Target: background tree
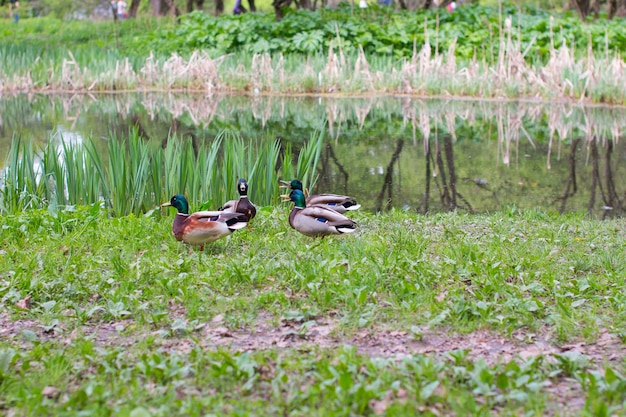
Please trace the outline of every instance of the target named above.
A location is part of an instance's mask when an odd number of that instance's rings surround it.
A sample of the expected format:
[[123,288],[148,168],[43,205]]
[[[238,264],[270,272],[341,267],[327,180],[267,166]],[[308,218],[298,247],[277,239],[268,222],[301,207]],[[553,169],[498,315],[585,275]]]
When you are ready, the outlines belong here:
[[186,9],[187,13],[191,13],[194,9],[194,5],[196,6],[197,10],[203,10],[204,0],[187,0],[187,5]]
[[174,2],[174,0],[150,0],[150,6],[152,15],[157,16],[165,16],[169,15],[174,16],[179,16],[180,12],[178,8]]
[[605,6],[609,19],[616,17],[622,17],[626,16],[626,0],[570,0],[569,4],[569,8],[577,11],[581,19],[586,20],[592,13],[596,19]]
[[139,7],[140,1],[141,0],[132,0],[128,11],[129,17],[134,18],[137,16],[137,12]]

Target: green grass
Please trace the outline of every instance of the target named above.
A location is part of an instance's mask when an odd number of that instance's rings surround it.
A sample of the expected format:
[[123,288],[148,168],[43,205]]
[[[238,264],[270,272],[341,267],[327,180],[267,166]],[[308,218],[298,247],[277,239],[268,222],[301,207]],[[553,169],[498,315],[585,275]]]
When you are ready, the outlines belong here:
[[[331,352],[316,348],[301,352],[282,352],[276,349],[264,352],[236,353],[224,350],[207,351],[196,341],[191,341],[188,352],[167,351],[152,337],[132,347],[131,352],[121,347],[98,348],[89,340],[63,348],[56,343],[34,343],[28,351],[5,350],[12,362],[6,369],[11,372],[4,381],[12,387],[5,398],[6,404],[19,415],[113,415],[117,416],[286,415],[306,416],[413,415],[418,411],[427,415],[453,414],[458,415],[509,415],[522,412],[538,416],[545,412],[565,412],[550,404],[545,389],[560,379],[592,381],[599,385],[588,387],[586,415],[606,415],[621,408],[614,406],[622,397],[626,382],[620,374],[607,367],[606,376],[580,369],[566,375],[567,365],[551,364],[542,359],[518,363],[513,361],[494,365],[469,361],[463,351],[452,352],[444,359],[433,359],[420,355],[399,361],[366,358],[348,346]],[[45,387],[59,387],[52,398],[42,394]]]
[[[585,415],[607,415],[624,410],[624,362],[608,356],[547,352],[531,359],[516,356],[530,340],[545,340],[548,347],[611,338],[613,352],[621,352],[625,328],[626,226],[624,220],[594,221],[577,214],[567,215],[515,210],[476,216],[453,213],[424,216],[397,210],[382,214],[354,213],[361,230],[354,235],[312,241],[288,227],[286,206],[261,208],[250,230],[242,230],[210,246],[204,254],[194,253],[171,237],[172,212],[112,218],[96,206],[53,212],[33,210],[0,218],[0,304],[4,329],[15,319],[18,327],[0,342],[0,409],[20,415],[77,415],[80,409],[91,415],[371,415],[376,411],[390,415],[413,415],[417,412],[483,415],[498,414],[568,414],[566,405]],[[456,349],[438,354],[410,354],[400,361],[382,348],[392,345],[394,334],[405,335],[405,344],[479,336],[489,334],[515,345],[521,334],[525,341],[510,355],[481,357]],[[328,322],[333,331],[325,339],[313,330]],[[275,332],[286,335],[274,346],[261,343]],[[570,386],[579,402],[572,402],[558,390]],[[259,344],[238,346],[244,333]],[[32,306],[27,310],[17,307],[28,295]],[[380,336],[382,347],[362,341]]]

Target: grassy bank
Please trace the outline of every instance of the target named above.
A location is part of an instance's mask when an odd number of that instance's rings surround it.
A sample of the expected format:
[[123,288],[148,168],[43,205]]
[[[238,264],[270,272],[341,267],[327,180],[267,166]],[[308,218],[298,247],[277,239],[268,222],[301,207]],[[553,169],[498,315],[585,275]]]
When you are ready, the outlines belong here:
[[624,393],[624,277],[626,228],[623,220],[593,221],[579,215],[560,216],[547,213],[517,210],[478,216],[451,214],[424,216],[395,211],[379,215],[355,213],[361,231],[354,235],[315,241],[298,234],[287,225],[288,207],[262,207],[252,226],[212,245],[205,254],[193,253],[170,237],[172,214],[113,218],[94,206],[59,212],[33,211],[1,218],[0,297],[2,328],[0,380],[0,407],[17,415],[39,415],[62,412],[72,415],[83,409],[95,415],[176,415],[235,414],[350,415],[436,413],[506,414],[528,412],[532,415],[585,413],[594,416],[623,411]]

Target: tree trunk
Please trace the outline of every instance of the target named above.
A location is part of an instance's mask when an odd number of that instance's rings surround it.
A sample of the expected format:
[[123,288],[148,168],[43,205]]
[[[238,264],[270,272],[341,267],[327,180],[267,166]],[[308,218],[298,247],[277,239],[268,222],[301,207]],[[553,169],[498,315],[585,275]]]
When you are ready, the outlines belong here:
[[115,4],[113,0],[110,4],[110,6],[114,21],[118,21],[117,10],[116,2]]
[[132,0],[131,4],[130,5],[129,11],[128,13],[130,18],[135,18],[137,14],[137,11],[139,7],[141,0]]
[[582,20],[585,20],[588,15],[590,11],[590,0],[570,0],[570,6],[571,8],[573,2],[573,8],[577,11],[579,15]]
[[607,4],[608,10],[608,19],[612,19],[614,17],[617,10],[617,0],[608,0],[608,6]]
[[615,15],[618,17],[626,17],[626,0],[616,0],[617,4],[616,11]]
[[255,0],[248,0],[249,8],[251,12],[256,12],[256,9]]
[[[436,3],[432,0],[425,0],[422,6],[423,9],[429,9],[437,7],[444,8],[454,1],[455,0],[442,0]],[[403,1],[399,1],[401,6],[401,8],[405,8],[403,4],[404,3]]]
[[181,14],[179,9],[178,8],[175,4],[173,0],[165,0],[165,3],[167,7],[164,9],[168,12],[165,13],[171,15],[169,16],[177,17]]
[[215,0],[215,15],[218,16],[224,13],[224,0]]
[[594,19],[598,19],[599,18],[600,4],[600,0],[595,0],[593,5],[592,8],[594,16]]
[[186,5],[187,14],[193,12],[194,8],[194,2],[196,10],[203,10],[203,8],[204,0],[187,0]]
[[292,0],[273,0],[273,5],[275,12],[275,17],[276,21],[280,21],[283,17],[283,8],[287,7],[291,4]]
[[153,16],[167,16],[168,14],[174,16],[179,16],[180,12],[172,0],[150,0],[151,12]]
[[154,16],[161,16],[165,15],[166,5],[164,4],[164,0],[150,0],[151,14]]

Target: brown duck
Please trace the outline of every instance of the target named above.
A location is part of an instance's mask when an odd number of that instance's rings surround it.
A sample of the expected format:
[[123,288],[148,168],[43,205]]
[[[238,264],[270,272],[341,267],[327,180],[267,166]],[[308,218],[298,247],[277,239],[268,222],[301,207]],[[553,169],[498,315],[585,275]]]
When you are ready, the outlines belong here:
[[239,213],[231,213],[216,211],[201,211],[189,214],[189,205],[187,199],[183,195],[177,194],[171,198],[170,202],[165,203],[161,206],[173,206],[178,210],[172,226],[172,232],[176,240],[192,245],[200,245],[200,251],[204,251],[204,244],[212,242],[229,235],[234,231],[242,228],[247,225],[247,221],[244,215]]

